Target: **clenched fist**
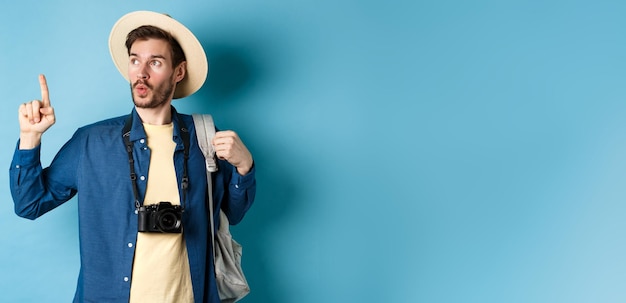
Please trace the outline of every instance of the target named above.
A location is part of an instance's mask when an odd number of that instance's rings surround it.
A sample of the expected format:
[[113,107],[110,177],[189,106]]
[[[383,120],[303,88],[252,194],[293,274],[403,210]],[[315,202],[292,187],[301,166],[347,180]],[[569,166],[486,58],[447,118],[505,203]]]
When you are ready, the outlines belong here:
[[212,143],[215,149],[216,155],[219,159],[228,161],[231,164],[236,167],[239,174],[244,175],[248,173],[252,167],[253,163],[252,155],[243,143],[235,131],[220,131],[215,134]]

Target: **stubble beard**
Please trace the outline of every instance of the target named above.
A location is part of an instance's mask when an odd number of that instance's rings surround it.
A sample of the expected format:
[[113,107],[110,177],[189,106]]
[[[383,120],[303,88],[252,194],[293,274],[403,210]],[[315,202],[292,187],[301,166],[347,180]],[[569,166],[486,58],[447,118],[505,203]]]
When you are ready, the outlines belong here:
[[[162,106],[168,102],[173,91],[175,87],[175,84],[171,84],[171,81],[165,83],[159,87],[155,90],[153,86],[145,81],[139,80],[130,85],[131,90],[131,94],[133,98],[134,105],[138,108],[142,108],[146,109],[157,108]],[[135,94],[134,87],[139,84],[144,84],[153,94],[152,99],[146,102],[141,102],[137,100],[141,98],[138,98]]]

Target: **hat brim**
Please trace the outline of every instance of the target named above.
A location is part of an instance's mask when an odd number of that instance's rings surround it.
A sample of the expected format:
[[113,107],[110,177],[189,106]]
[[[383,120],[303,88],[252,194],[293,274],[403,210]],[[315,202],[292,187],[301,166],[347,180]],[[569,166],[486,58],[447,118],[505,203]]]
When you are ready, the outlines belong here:
[[123,16],[114,24],[109,37],[109,49],[114,63],[119,71],[126,80],[130,82],[128,71],[129,55],[125,44],[128,33],[141,26],[148,25],[154,26],[162,29],[168,32],[177,40],[184,52],[187,63],[187,70],[185,78],[177,84],[173,98],[176,99],[185,97],[191,95],[201,88],[205,81],[208,73],[208,62],[202,45],[191,31],[179,22],[167,15],[149,11],[134,11]]

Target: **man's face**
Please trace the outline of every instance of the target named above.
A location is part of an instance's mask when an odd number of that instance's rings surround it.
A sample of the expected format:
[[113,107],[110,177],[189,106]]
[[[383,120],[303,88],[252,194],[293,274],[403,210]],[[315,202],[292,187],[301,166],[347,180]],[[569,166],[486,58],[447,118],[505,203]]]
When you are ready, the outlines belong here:
[[133,43],[130,50],[129,65],[128,71],[133,101],[138,108],[157,108],[165,105],[169,106],[176,83],[180,81],[184,75],[180,70],[182,66],[173,69],[170,47],[166,41],[158,39],[149,39],[147,40],[138,40]]

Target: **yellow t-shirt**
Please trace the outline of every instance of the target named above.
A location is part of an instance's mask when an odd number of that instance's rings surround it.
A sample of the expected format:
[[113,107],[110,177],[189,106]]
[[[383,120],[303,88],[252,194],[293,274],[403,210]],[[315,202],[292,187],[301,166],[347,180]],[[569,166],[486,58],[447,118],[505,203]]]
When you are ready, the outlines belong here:
[[[130,303],[155,302],[193,302],[193,293],[187,251],[184,238],[182,233],[165,233],[139,232],[136,245],[131,284]],[[156,204],[162,201],[167,201],[175,205],[180,205],[180,199],[173,159],[176,144],[173,140],[173,124],[163,125],[144,125],[151,154],[147,186],[144,205]]]

